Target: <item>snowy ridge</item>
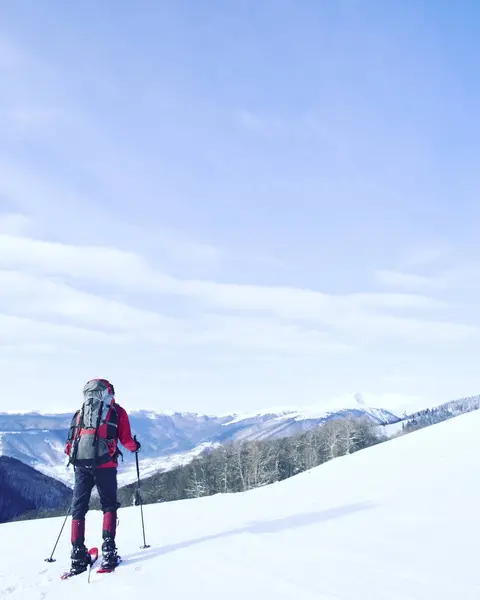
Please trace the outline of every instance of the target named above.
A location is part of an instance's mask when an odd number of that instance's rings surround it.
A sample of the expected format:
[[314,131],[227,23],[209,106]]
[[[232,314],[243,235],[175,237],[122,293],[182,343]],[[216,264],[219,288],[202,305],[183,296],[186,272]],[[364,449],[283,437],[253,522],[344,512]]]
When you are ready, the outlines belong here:
[[[478,600],[480,581],[478,569],[478,540],[480,536],[480,481],[472,475],[480,470],[477,436],[480,426],[479,410],[329,462],[285,481],[246,492],[144,506],[147,550],[138,549],[143,543],[138,506],[120,508],[117,544],[124,561],[112,577],[92,573],[90,587],[83,576],[62,583],[59,574],[69,566],[70,541],[68,531],[64,531],[54,556],[58,562],[45,564],[64,518],[46,519],[0,525],[0,535],[9,542],[0,548],[0,596],[13,600],[81,600],[89,593],[96,598],[163,598],[210,600],[292,600]],[[102,514],[93,510],[87,514],[86,544],[100,546]]]
[[274,419],[279,419],[283,417],[295,414],[300,409],[288,408],[271,408],[265,410],[248,413],[235,413],[232,415],[225,415],[229,420],[223,423],[223,427],[242,422],[255,420]]
[[140,409],[131,409],[125,408],[126,412],[131,415],[141,418],[148,418],[152,420],[164,417],[194,418],[218,419],[219,415],[210,414],[199,412],[183,411],[179,411],[171,409],[163,409],[158,411],[154,410]]
[[313,408],[300,411],[295,415],[291,417],[297,420],[320,419],[327,419],[334,416],[341,416],[350,412],[355,412],[361,415],[371,417],[372,419],[380,424],[386,422],[392,422],[396,416],[392,413],[383,409],[360,406],[356,406],[358,407],[346,408],[340,410],[324,411]]
[[362,405],[353,406],[350,408],[344,408],[336,410],[326,410],[320,407],[313,407],[301,409],[286,408],[275,410],[267,410],[259,412],[240,414],[234,415],[234,418],[223,424],[223,426],[229,426],[236,423],[240,423],[255,420],[295,421],[310,420],[315,420],[321,422],[336,416],[342,416],[354,413],[359,416],[363,415],[371,418],[379,424],[390,423],[398,420],[401,418],[384,409],[367,407]]

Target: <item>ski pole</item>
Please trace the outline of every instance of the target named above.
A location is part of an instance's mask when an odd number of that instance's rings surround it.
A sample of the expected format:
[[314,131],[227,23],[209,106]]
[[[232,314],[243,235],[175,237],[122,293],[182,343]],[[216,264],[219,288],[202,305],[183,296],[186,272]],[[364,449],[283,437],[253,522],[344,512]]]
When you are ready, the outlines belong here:
[[51,563],[56,561],[57,560],[52,558],[62,533],[68,517],[70,513],[72,505],[71,503],[68,510],[68,511],[66,515],[59,534],[51,554],[49,558],[45,558],[45,561]]
[[[137,479],[138,484],[136,496],[138,499],[140,504],[141,514],[142,526],[144,545],[139,548],[144,549],[150,547],[150,545],[147,545],[145,539],[145,533],[143,513],[143,506],[142,499],[140,491],[140,476],[139,467],[138,452],[135,452],[136,461]],[[135,435],[133,440],[137,441]]]

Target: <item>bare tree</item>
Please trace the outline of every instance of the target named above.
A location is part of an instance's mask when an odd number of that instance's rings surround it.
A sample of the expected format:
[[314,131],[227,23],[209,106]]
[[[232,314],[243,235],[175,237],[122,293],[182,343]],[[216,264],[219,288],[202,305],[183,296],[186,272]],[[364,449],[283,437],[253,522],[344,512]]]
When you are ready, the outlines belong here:
[[276,464],[277,458],[275,455],[275,446],[270,443],[256,441],[247,445],[248,450],[246,459],[247,461],[246,470],[249,488],[262,486],[277,480],[277,475]]
[[347,416],[339,422],[339,435],[340,453],[348,455],[355,451],[358,439],[358,421],[351,416]]
[[323,431],[323,444],[326,460],[330,460],[335,458],[340,455],[340,430],[339,419],[334,418],[325,422],[322,427]]
[[240,481],[241,485],[241,491],[247,491],[248,487],[246,471],[247,466],[246,462],[246,450],[247,444],[242,444],[238,443],[232,446],[233,452],[233,467]]
[[198,498],[204,496],[208,494],[208,487],[205,481],[205,471],[201,465],[193,468],[188,487],[186,491],[187,497],[194,498]]
[[304,469],[308,470],[318,465],[319,463],[319,449],[321,441],[317,429],[313,429],[304,434],[304,446],[303,450],[304,464]]

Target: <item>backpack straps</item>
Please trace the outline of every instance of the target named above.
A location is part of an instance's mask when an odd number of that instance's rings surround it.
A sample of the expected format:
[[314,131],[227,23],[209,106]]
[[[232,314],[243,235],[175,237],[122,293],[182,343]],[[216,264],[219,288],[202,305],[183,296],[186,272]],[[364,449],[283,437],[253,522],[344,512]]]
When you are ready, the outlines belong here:
[[95,447],[92,468],[94,469],[96,465],[96,463],[98,452],[98,436],[99,438],[98,432],[102,418],[104,404],[102,400],[98,411],[97,420],[96,424],[94,437],[92,443]]
[[81,410],[77,411],[76,415],[73,416],[72,423],[75,418],[75,425],[71,426],[70,433],[73,429],[72,444],[69,459],[67,467],[74,462],[77,454],[79,436],[82,426],[83,428],[84,405],[83,404]]
[[75,437],[77,432],[78,422],[80,414],[80,410],[77,410],[74,414],[71,420],[70,426],[68,432],[67,439],[66,441],[71,444],[73,441]]
[[118,434],[118,413],[112,401],[106,414],[105,420],[104,422],[106,426],[107,430],[106,437],[109,439],[117,438]]

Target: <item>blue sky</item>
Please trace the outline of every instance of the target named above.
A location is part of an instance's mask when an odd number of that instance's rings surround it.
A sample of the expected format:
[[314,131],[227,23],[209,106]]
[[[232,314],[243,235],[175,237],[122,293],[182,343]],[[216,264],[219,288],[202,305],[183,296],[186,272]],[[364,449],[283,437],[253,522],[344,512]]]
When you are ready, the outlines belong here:
[[118,400],[128,408],[172,409],[219,413],[285,405],[341,406],[361,392],[370,404],[400,410],[480,392],[479,239],[480,42],[477,36],[480,8],[476,2],[416,1],[191,1],[140,2],[15,2],[0,6],[0,342],[1,410],[63,410],[81,402],[81,388],[88,377],[105,376],[116,384]]

